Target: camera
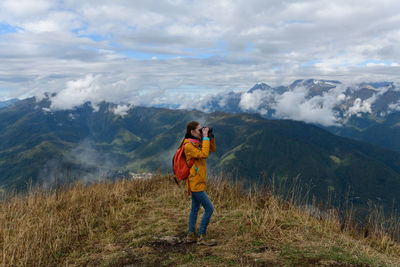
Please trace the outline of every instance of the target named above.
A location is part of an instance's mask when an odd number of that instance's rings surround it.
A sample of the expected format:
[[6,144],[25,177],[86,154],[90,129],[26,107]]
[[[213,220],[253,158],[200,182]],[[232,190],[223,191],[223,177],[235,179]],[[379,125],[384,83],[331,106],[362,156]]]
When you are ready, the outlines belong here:
[[[207,127],[209,128],[208,135],[209,138],[212,139],[214,138],[213,129],[212,127]],[[208,128],[206,127],[202,127],[201,129],[201,133],[202,135],[202,131],[204,128]],[[203,139],[203,136],[202,137]]]

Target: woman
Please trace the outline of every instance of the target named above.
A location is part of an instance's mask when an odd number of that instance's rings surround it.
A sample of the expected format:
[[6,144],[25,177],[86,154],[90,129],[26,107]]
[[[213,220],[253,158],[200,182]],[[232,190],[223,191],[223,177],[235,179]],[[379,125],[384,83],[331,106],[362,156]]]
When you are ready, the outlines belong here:
[[[211,246],[216,244],[215,240],[208,240],[206,237],[206,230],[213,212],[214,208],[210,200],[205,191],[206,187],[206,160],[209,156],[209,152],[214,152],[216,149],[215,138],[210,139],[208,135],[209,129],[208,127],[202,128],[199,122],[193,121],[187,124],[185,138],[183,142],[186,159],[188,163],[189,163],[193,157],[195,160],[193,166],[191,167],[189,176],[187,180],[187,186],[192,198],[192,203],[189,218],[189,229],[187,239],[188,242],[196,242],[201,245],[207,245]],[[205,211],[202,217],[199,232],[199,237],[197,240],[196,231],[196,225],[198,213],[201,204]]]

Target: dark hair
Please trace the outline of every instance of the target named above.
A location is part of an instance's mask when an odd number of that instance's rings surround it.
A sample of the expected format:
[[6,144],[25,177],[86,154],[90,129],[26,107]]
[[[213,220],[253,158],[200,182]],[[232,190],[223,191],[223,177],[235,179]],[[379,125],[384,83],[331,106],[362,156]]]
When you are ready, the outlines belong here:
[[200,123],[196,121],[192,121],[188,123],[186,127],[186,133],[185,138],[190,138],[197,139],[199,138],[194,137],[191,133],[192,130],[196,130],[196,129],[199,125]]

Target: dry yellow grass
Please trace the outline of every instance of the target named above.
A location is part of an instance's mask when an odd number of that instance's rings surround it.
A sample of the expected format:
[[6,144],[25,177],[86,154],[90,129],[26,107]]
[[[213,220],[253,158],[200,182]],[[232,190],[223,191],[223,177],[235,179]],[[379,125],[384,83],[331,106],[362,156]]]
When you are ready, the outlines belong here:
[[207,234],[218,240],[219,244],[214,247],[206,247],[183,243],[173,244],[163,241],[162,237],[169,236],[181,238],[185,236],[191,199],[186,195],[185,186],[178,187],[169,176],[161,176],[150,180],[120,181],[113,183],[100,183],[87,186],[78,184],[63,189],[50,192],[34,191],[28,194],[16,196],[0,203],[0,266],[121,266],[127,265],[140,266],[236,266],[383,266],[400,266],[400,246],[392,242],[386,235],[366,239],[351,231],[341,231],[339,220],[333,211],[329,218],[314,218],[303,210],[266,191],[257,193],[243,193],[238,187],[222,181],[210,181],[207,191],[214,205],[215,209]]

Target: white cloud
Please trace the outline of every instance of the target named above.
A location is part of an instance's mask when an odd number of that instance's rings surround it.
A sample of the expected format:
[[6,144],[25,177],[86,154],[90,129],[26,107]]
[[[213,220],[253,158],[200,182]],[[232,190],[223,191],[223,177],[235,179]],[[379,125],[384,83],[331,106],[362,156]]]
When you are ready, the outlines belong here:
[[[373,90],[377,91],[370,97],[364,100],[360,98],[356,98],[353,103],[353,105],[349,107],[347,111],[345,112],[345,116],[349,117],[354,115],[359,116],[361,116],[361,113],[372,113],[373,111],[373,106],[378,99],[388,91],[390,87],[388,85],[387,87],[383,87]],[[363,87],[356,87],[353,89],[358,90],[362,88]],[[390,104],[388,107],[390,111]]]
[[26,23],[24,26],[24,29],[37,33],[46,32],[50,32],[59,31],[60,29],[55,21],[49,20],[42,20],[38,21]]
[[115,112],[113,113],[122,117],[125,117],[128,113],[128,112],[131,107],[130,105],[119,105],[111,111]]
[[337,97],[337,100],[340,102],[345,100],[346,99],[346,95],[342,93],[343,94],[339,94]]
[[85,77],[81,79],[75,81],[71,81],[67,83],[67,87],[59,92],[53,97],[51,97],[51,104],[50,108],[53,110],[66,109],[72,109],[89,101],[92,103],[93,107],[97,105],[101,99],[97,99],[100,88],[98,81],[99,76],[94,76],[90,74]]
[[53,1],[39,0],[21,0],[17,1],[11,0],[3,0],[0,4],[1,9],[6,13],[13,16],[20,17],[26,17],[30,18],[31,17],[40,15],[48,11],[53,5]]
[[304,87],[296,87],[294,90],[286,92],[281,95],[278,95],[275,99],[276,103],[272,106],[276,110],[275,117],[280,118],[290,119],[303,121],[311,123],[315,123],[327,126],[338,125],[338,117],[334,108],[344,100],[342,94],[343,87],[335,88],[320,96],[308,97],[308,90]]
[[242,93],[240,101],[239,106],[242,110],[247,111],[257,111],[263,103],[267,103],[272,101],[274,96],[272,91],[258,90],[256,90],[250,93],[248,92]]
[[365,66],[370,67],[380,66],[384,66],[387,64],[381,63],[369,63]]
[[[273,86],[284,84],[300,78],[336,79],[346,83],[364,81],[398,81],[398,64],[400,60],[399,1],[385,0],[384,4],[376,1],[330,1],[326,0],[272,1],[247,0],[231,1],[222,0],[188,1],[120,1],[90,0],[86,1],[68,0],[63,1],[25,0],[19,1],[5,0],[0,2],[0,16],[3,23],[15,28],[15,32],[2,34],[0,40],[0,98],[7,98],[36,95],[46,92],[58,92],[57,96],[66,94],[66,100],[54,98],[54,108],[73,107],[81,99],[98,103],[102,100],[138,104],[161,104],[169,101],[176,103],[179,95],[197,96],[248,88],[261,80]],[[243,95],[241,106],[247,110],[260,108],[262,95]],[[302,107],[314,109],[319,105],[305,100]],[[371,63],[366,66],[362,64],[370,60],[377,62],[394,62],[390,64]],[[82,85],[80,90],[69,84],[79,81]],[[85,87],[84,83],[89,81],[90,76],[94,80]],[[171,95],[172,90],[181,91]],[[73,91],[79,98],[72,95]]]
[[346,116],[359,115],[362,113],[372,113],[371,104],[371,102],[367,100],[363,101],[359,98],[356,98],[354,101],[353,106],[350,107],[347,111],[345,115]]
[[400,111],[400,102],[395,103],[389,104],[389,111]]

